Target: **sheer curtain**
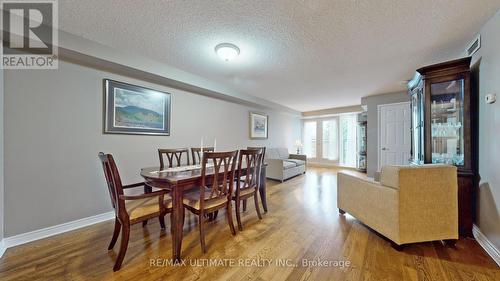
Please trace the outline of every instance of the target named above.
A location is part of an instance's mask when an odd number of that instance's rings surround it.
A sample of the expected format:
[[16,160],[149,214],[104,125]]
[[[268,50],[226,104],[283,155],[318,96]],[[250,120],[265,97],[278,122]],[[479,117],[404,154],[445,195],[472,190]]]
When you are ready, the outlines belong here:
[[357,123],[355,114],[351,114],[347,115],[341,115],[339,119],[340,123],[340,165],[344,166],[355,167],[356,165],[356,160],[357,146],[356,148],[357,140]]

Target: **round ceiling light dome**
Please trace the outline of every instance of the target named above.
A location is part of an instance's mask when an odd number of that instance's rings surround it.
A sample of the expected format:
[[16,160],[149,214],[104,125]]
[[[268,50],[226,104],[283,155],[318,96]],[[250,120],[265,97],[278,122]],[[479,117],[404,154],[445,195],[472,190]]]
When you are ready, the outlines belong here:
[[220,43],[215,47],[215,51],[218,56],[223,60],[226,61],[230,61],[235,59],[240,54],[240,50],[236,45],[229,43]]

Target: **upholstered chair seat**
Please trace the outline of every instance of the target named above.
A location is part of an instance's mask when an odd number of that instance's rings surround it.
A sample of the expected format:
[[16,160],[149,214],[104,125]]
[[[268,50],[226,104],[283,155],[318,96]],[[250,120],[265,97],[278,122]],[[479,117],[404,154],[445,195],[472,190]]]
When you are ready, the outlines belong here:
[[[228,200],[226,197],[220,197],[210,198],[210,194],[211,190],[207,189],[204,194],[205,199],[204,204],[204,208],[208,211],[214,209],[218,209],[227,204]],[[199,190],[196,190],[185,194],[183,201],[184,205],[188,208],[197,209],[195,210],[200,210],[200,202],[201,195]]]
[[[130,221],[132,223],[139,219],[139,220],[145,217],[157,217],[160,215],[160,211],[159,202],[158,198],[153,197],[151,198],[147,198],[135,200],[127,200],[125,203],[126,210],[129,216]],[[172,201],[170,196],[166,195],[163,203],[168,212],[172,209]]]

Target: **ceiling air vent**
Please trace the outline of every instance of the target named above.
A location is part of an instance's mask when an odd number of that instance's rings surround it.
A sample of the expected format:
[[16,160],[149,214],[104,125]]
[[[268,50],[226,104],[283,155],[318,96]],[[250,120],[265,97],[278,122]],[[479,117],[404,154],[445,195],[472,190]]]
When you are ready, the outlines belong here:
[[475,40],[474,39],[466,50],[466,52],[467,56],[471,56],[477,52],[480,49],[481,45],[481,37],[479,34],[478,36]]

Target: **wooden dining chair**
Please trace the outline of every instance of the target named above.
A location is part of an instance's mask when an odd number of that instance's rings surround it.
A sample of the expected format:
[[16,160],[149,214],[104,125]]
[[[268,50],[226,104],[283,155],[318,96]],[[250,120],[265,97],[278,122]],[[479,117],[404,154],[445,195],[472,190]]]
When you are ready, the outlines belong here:
[[[168,162],[168,168],[177,167],[183,165],[183,164],[190,165],[189,156],[189,150],[186,148],[182,148],[178,149],[158,149],[158,153],[160,162],[160,169],[166,168],[165,167],[164,158],[166,158]],[[186,162],[182,163],[183,154],[185,153]]]
[[[236,234],[232,218],[232,213],[231,209],[234,184],[235,171],[237,156],[237,151],[231,151],[229,152],[207,152],[203,154],[201,172],[201,185],[199,191],[193,192],[186,194],[183,201],[184,207],[193,213],[198,216],[200,239],[201,248],[203,253],[206,253],[204,225],[205,219],[205,214],[213,213],[225,207],[227,220],[229,226],[232,234]],[[213,163],[213,167],[207,167],[207,163]]]
[[253,197],[256,211],[259,219],[262,219],[258,202],[258,193],[260,178],[261,160],[263,156],[263,149],[249,149],[247,150],[240,150],[239,154],[236,185],[236,189],[232,198],[235,202],[236,216],[239,230],[242,231],[241,212],[241,202]]
[[165,229],[165,225],[164,218],[167,213],[171,212],[172,208],[172,203],[170,198],[164,190],[157,191],[138,195],[124,195],[124,189],[127,189],[146,186],[144,182],[127,185],[123,185],[119,173],[112,155],[100,152],[98,156],[102,163],[105,177],[111,199],[111,202],[115,212],[115,224],[114,231],[108,250],[113,249],[121,229],[121,242],[119,252],[112,270],[116,271],[120,269],[128,246],[131,225],[137,223],[153,218],[158,217],[162,229]]
[[[247,146],[247,149],[251,149],[253,150],[255,149],[260,150],[258,149],[262,150],[262,154],[261,161],[260,160],[261,168],[264,164],[265,160],[266,147],[265,146],[261,147],[255,147]],[[243,211],[246,211],[247,207],[247,200],[243,200]],[[260,187],[260,180],[264,180],[266,179],[261,179],[259,178],[258,186]]]
[[265,159],[266,148],[265,146],[261,147],[255,147],[247,146],[247,149],[255,149],[260,150],[258,149],[262,150],[261,166],[264,163]]
[[[201,163],[201,148],[197,147],[199,148],[191,148],[193,165],[195,165]],[[208,152],[214,152],[214,147],[204,147],[203,149],[203,153]]]

